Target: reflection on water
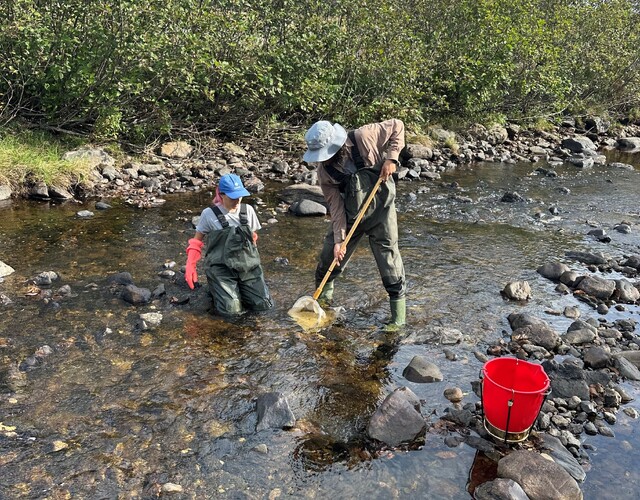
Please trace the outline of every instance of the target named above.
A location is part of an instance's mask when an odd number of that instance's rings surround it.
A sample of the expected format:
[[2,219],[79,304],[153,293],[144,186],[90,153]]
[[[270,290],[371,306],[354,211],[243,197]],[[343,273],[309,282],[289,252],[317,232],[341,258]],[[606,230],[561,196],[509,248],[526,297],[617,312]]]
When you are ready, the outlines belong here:
[[[638,172],[560,167],[556,178],[535,175],[536,165],[486,165],[445,173],[442,184],[399,184],[400,245],[407,273],[409,334],[433,325],[457,328],[465,335],[464,343],[451,347],[458,360],[449,362],[439,345],[398,345],[390,350],[381,328],[388,315],[388,301],[368,248],[362,244],[336,284],[335,302],[346,310],[322,329],[304,329],[286,313],[298,297],[312,294],[316,255],[329,225],[326,220],[278,215],[279,222],[264,226],[259,243],[266,278],[277,307],[264,315],[247,315],[232,323],[210,315],[205,287],[192,292],[158,276],[168,262],[183,264],[185,243],[193,231],[189,221],[210,201],[210,192],[170,198],[162,208],[143,211],[120,204],[87,220],[76,219],[75,212],[92,206],[15,203],[0,212],[0,259],[16,269],[0,286],[14,304],[0,309],[0,364],[5,380],[0,382],[0,498],[80,498],[153,497],[167,481],[181,485],[188,498],[344,497],[365,498],[468,498],[474,487],[493,475],[495,463],[465,445],[448,449],[440,432],[430,429],[423,443],[410,449],[384,452],[369,445],[363,435],[371,413],[394,387],[405,384],[424,401],[423,412],[433,423],[449,404],[442,394],[446,387],[459,386],[474,401],[470,386],[482,365],[472,354],[509,331],[506,315],[522,309],[543,317],[561,331],[569,325],[566,318],[551,317],[544,311],[575,304],[586,317],[594,312],[570,296],[559,296],[534,270],[544,262],[562,257],[567,250],[605,251],[615,255],[639,252]],[[583,488],[587,498],[607,498],[610,477],[624,478],[615,498],[631,498],[640,488],[640,476],[634,464],[640,457],[635,421],[619,413],[615,439],[588,436],[592,464]],[[256,433],[255,397],[272,390],[284,393],[298,422],[294,430]],[[113,295],[106,277],[121,271],[130,271],[136,284],[151,290],[164,283],[167,294],[148,306],[132,307]],[[445,383],[416,384],[405,381],[401,372],[415,354],[429,355],[445,374]],[[61,275],[50,290],[69,285],[72,294],[45,301],[41,295],[28,295],[31,277],[50,269]],[[527,305],[504,302],[499,293],[509,280],[529,280],[535,297]],[[607,245],[590,240],[587,221],[605,227],[614,241]],[[139,313],[156,311],[164,315],[160,327],[140,329]],[[516,191],[530,201],[510,204],[499,202],[505,191]],[[611,228],[625,219],[633,224],[632,234],[617,233]],[[277,204],[272,189],[262,197],[268,210]],[[21,365],[20,376],[7,380],[8,367]],[[41,357],[33,353],[47,345],[53,352]],[[611,314],[637,316],[637,308]],[[262,207],[262,223],[270,217]]]

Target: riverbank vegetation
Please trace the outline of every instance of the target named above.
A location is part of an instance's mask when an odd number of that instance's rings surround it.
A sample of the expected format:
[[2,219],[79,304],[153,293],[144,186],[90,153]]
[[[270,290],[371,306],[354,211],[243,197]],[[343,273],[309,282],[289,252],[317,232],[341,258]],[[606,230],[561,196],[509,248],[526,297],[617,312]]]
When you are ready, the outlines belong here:
[[6,183],[18,186],[35,181],[42,181],[49,185],[57,185],[61,187],[66,187],[87,177],[91,168],[88,162],[78,159],[62,160],[63,155],[72,143],[62,142],[46,132],[23,131],[17,132],[12,130],[12,133],[6,133],[0,136],[0,185]]
[[640,102],[640,6],[636,0],[433,0],[425,3],[412,0],[365,0],[353,3],[282,0],[120,0],[114,2],[7,0],[0,5],[3,28],[0,32],[0,125],[20,118],[55,131],[68,131],[90,135],[97,139],[144,143],[165,135],[205,132],[234,136],[275,122],[303,126],[322,116],[351,125],[397,115],[416,128],[435,121],[527,121],[553,117],[567,111],[577,114],[591,112],[638,119]]

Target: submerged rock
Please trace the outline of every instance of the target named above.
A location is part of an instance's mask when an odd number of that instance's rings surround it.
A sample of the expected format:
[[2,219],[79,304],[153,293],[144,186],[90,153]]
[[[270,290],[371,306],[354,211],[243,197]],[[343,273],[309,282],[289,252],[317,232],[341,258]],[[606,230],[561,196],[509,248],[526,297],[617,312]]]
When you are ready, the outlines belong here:
[[261,395],[257,400],[256,405],[258,420],[256,427],[256,431],[265,430],[271,428],[285,429],[294,427],[296,423],[295,417],[290,409],[286,398],[281,392],[272,392]]
[[397,446],[404,442],[410,442],[416,439],[426,428],[426,423],[420,412],[420,402],[416,395],[405,386],[397,389],[386,398],[372,416],[367,427],[367,432],[370,437],[391,446]]

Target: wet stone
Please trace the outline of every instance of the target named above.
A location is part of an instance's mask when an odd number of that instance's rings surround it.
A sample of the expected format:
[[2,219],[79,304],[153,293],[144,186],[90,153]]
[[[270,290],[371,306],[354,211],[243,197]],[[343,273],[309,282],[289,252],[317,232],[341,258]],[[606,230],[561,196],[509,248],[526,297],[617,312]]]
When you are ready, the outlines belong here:
[[520,484],[527,495],[531,498],[562,498],[568,500],[581,500],[583,496],[578,484],[564,468],[555,462],[546,459],[536,452],[519,450],[511,453],[498,462],[498,476],[504,478],[511,479]]
[[611,360],[611,356],[606,350],[601,347],[594,346],[589,348],[585,349],[583,358],[586,367],[589,367],[595,369],[599,369],[604,368],[610,364]]
[[149,302],[151,298],[151,291],[145,288],[140,288],[133,285],[127,285],[122,293],[122,298],[127,302],[133,305],[140,305],[145,304]]
[[483,483],[475,489],[473,498],[477,500],[495,500],[499,499],[504,500],[529,500],[529,498],[520,485],[511,479],[499,478]]
[[417,438],[426,429],[426,423],[419,410],[420,403],[416,395],[407,388],[401,387],[389,395],[371,417],[367,427],[367,432],[370,437],[391,446],[396,446],[403,442],[410,442]]
[[412,382],[421,383],[439,382],[443,380],[443,376],[439,368],[422,356],[414,356],[410,363],[403,371],[403,377]]
[[554,280],[558,280],[564,272],[570,271],[570,268],[565,264],[558,262],[551,262],[545,264],[537,269],[537,272],[547,279]]
[[261,395],[257,400],[256,405],[258,420],[255,431],[259,431],[271,428],[276,428],[285,429],[294,427],[296,423],[296,419],[290,409],[286,398],[281,392],[272,392]]
[[459,387],[455,387],[453,388],[449,388],[445,389],[444,394],[445,398],[449,400],[449,401],[453,403],[457,403],[461,402],[464,396],[462,391]]
[[615,437],[615,434],[613,430],[609,427],[605,425],[599,425],[601,426],[597,426],[598,433],[606,437]]

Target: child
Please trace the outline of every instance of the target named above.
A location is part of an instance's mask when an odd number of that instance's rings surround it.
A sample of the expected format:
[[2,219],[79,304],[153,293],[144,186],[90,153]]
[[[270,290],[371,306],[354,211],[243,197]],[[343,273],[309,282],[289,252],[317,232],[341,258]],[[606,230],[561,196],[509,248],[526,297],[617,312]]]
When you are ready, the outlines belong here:
[[198,280],[195,264],[200,260],[204,245],[203,238],[207,235],[207,244],[204,257],[205,269],[216,312],[223,315],[238,315],[246,309],[262,312],[274,306],[265,283],[257,246],[257,231],[262,227],[252,206],[241,203],[242,197],[251,195],[244,187],[240,178],[233,173],[222,176],[218,185],[213,206],[203,210],[195,235],[188,243],[185,279],[191,289]]

